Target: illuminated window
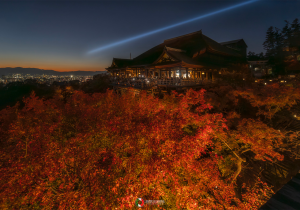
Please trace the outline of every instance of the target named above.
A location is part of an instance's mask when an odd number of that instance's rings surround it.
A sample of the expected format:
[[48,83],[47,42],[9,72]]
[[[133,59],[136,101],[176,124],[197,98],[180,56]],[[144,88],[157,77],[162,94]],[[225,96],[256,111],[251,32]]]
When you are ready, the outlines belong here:
[[270,69],[272,68],[268,69],[268,74],[272,74],[272,69]]

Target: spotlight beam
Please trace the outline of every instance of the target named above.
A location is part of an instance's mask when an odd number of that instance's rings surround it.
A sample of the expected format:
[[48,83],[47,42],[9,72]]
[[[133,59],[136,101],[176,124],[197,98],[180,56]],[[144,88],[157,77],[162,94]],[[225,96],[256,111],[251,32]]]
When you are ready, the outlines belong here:
[[158,29],[145,33],[129,38],[119,41],[103,46],[93,50],[89,51],[88,54],[92,54],[115,46],[141,38],[147,36],[163,31],[168,29],[182,25],[187,23],[201,19],[207,17],[221,13],[239,7],[252,3],[257,1],[259,0],[252,0],[245,2],[228,7],[220,10],[203,15],[197,17],[168,26]]

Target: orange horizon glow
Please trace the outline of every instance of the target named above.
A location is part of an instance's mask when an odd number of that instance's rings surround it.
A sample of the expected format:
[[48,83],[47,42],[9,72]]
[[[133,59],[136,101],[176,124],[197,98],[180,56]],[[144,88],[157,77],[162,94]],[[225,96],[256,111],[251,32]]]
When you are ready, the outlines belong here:
[[94,68],[90,67],[84,68],[63,68],[65,69],[57,68],[48,68],[50,67],[44,68],[39,66],[31,67],[33,66],[27,67],[29,66],[24,67],[20,66],[0,66],[0,68],[32,68],[44,70],[51,70],[59,72],[63,72],[78,71],[90,71],[94,72],[99,71],[108,71],[104,68]]

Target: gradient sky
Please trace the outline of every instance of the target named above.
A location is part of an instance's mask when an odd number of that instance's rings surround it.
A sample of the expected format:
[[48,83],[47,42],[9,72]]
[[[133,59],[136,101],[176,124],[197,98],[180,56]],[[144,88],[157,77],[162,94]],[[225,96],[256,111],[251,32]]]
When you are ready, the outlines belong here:
[[231,10],[195,21],[142,38],[89,55],[86,53],[107,44],[113,43],[134,36],[212,12],[243,2],[248,0],[150,0],[128,1],[123,0],[115,1],[92,1],[70,0],[60,1],[50,0],[28,1],[0,0],[0,67],[28,67],[64,71],[79,70],[100,71],[111,65],[112,58],[129,58],[130,54],[133,58],[167,39],[200,30],[207,36],[218,42],[228,41],[243,38],[248,46],[248,51],[253,51],[257,53],[264,51],[262,44],[265,40],[266,30],[271,26],[282,28],[285,24],[284,20],[292,21],[296,18],[300,19],[300,0],[262,0]]

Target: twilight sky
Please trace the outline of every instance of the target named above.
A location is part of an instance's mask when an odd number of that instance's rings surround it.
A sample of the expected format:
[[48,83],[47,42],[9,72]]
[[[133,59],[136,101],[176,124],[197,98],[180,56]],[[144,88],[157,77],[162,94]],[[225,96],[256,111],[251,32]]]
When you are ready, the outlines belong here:
[[112,43],[196,17],[247,1],[249,0],[150,0],[129,1],[125,0],[112,1],[52,0],[26,1],[0,0],[0,67],[28,67],[64,71],[79,70],[100,71],[111,65],[112,58],[129,58],[130,54],[133,58],[168,39],[203,29],[203,34],[219,42],[243,38],[248,46],[248,51],[253,51],[257,53],[264,51],[262,45],[265,39],[266,31],[271,25],[281,29],[285,24],[284,20],[292,21],[296,18],[300,19],[300,0],[262,0],[179,26],[92,54],[87,54],[87,52]]

